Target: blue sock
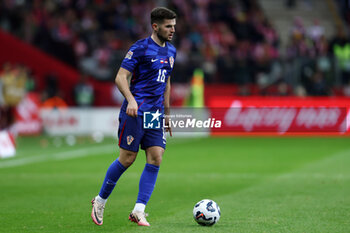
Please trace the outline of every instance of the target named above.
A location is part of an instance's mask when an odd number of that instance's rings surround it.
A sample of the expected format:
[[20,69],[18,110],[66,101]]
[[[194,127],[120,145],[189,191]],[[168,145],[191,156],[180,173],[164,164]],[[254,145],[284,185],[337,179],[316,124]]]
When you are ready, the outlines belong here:
[[100,191],[99,196],[104,199],[107,199],[113,190],[116,184],[116,183],[120,177],[127,168],[126,168],[120,163],[118,159],[112,163],[108,169],[103,183]]
[[144,169],[140,179],[139,187],[139,191],[136,203],[141,203],[146,205],[149,200],[154,189],[157,178],[157,177],[159,170],[159,166],[154,165],[150,164],[147,163]]

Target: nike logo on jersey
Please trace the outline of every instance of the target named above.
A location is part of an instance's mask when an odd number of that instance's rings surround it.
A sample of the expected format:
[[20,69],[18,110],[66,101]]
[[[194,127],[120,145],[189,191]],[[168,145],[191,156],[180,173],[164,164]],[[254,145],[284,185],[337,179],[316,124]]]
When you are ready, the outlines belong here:
[[151,62],[154,62],[158,60],[159,59],[151,59]]

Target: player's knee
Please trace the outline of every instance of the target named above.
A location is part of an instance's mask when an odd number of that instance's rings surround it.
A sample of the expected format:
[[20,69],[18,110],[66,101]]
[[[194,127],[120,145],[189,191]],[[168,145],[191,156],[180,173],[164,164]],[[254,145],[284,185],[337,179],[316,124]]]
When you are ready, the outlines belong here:
[[123,150],[125,151],[121,151],[119,158],[120,163],[125,167],[127,168],[128,167],[132,165],[136,158],[136,153],[129,151],[127,151]]
[[148,163],[153,165],[160,166],[161,164],[164,151],[164,149],[163,148],[155,147],[151,147],[146,150],[147,162]]
[[133,155],[131,154],[127,156],[125,160],[124,159],[125,164],[124,166],[128,167],[132,165],[134,162],[136,158],[136,155]]
[[149,159],[148,163],[158,166],[160,166],[162,161],[162,156],[160,155],[158,156],[153,156]]
[[160,156],[158,157],[157,158],[155,162],[155,165],[160,166],[162,161],[162,156]]

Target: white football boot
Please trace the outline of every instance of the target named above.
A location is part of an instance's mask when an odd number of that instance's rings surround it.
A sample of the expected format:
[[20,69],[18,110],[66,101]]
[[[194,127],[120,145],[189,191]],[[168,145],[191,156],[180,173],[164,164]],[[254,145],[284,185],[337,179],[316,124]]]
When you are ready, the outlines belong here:
[[146,219],[146,217],[149,215],[143,212],[138,211],[134,211],[132,212],[131,212],[129,216],[129,220],[136,223],[140,226],[150,226],[150,225]]
[[92,204],[92,209],[91,216],[94,223],[98,225],[102,225],[103,223],[103,216],[105,205],[105,204],[98,202],[94,197],[91,202]]

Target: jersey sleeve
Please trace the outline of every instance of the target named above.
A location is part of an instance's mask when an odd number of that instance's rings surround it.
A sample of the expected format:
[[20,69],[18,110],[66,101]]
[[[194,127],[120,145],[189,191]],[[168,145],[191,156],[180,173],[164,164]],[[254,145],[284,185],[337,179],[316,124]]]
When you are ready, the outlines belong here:
[[133,44],[127,53],[123,61],[122,62],[121,67],[131,72],[132,72],[140,61],[140,55],[141,55],[143,50],[141,46],[138,46],[137,44]]

